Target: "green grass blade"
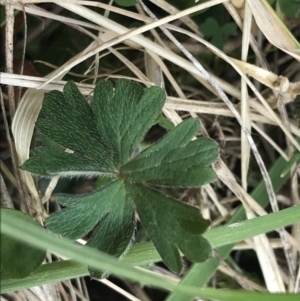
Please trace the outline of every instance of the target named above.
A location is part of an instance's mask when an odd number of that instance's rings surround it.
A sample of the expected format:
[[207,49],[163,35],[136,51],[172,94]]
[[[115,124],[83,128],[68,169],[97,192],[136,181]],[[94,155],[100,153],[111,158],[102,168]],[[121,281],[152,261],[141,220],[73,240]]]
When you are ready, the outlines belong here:
[[39,248],[48,250],[79,262],[97,269],[114,273],[116,275],[140,282],[146,284],[156,285],[161,288],[160,282],[165,284],[166,289],[172,289],[176,286],[170,280],[166,281],[164,277],[158,275],[156,276],[147,272],[139,271],[132,266],[125,262],[120,262],[115,258],[104,253],[86,246],[85,247],[75,244],[70,240],[65,238],[61,239],[52,235],[49,235],[45,229],[41,229],[37,226],[28,224],[21,220],[15,218],[13,215],[7,214],[2,216],[1,221],[1,232],[5,234],[25,242]]
[[[216,271],[219,265],[219,261],[215,259],[211,259],[203,263],[194,264],[190,270],[181,281],[181,285],[195,285],[201,287],[205,285]],[[269,173],[273,186],[275,193],[285,184],[289,177],[288,172],[284,177],[280,177],[283,171],[289,163],[283,158],[281,156],[275,163],[270,170]],[[251,195],[262,207],[265,207],[269,201],[267,193],[264,182],[262,180],[259,185],[255,188]],[[246,219],[244,208],[241,206],[228,222],[228,224],[239,222]],[[182,295],[178,293],[174,292],[168,297],[167,301],[189,301],[192,299],[187,298]],[[234,245],[229,245],[217,249],[217,251],[224,260],[230,253]]]
[[[34,240],[36,245],[53,250],[70,258],[76,259],[86,264],[86,265],[80,265],[71,261],[63,264],[56,263],[44,265],[39,268],[29,277],[20,280],[5,278],[1,279],[1,292],[27,288],[29,287],[82,276],[88,274],[87,268],[86,254],[78,258],[77,253],[82,251],[87,252],[86,250],[77,246],[74,252],[67,250],[65,241],[46,235],[42,229],[37,229],[40,236],[35,237],[35,229],[31,232],[27,228],[28,241]],[[300,206],[295,206],[266,216],[240,222],[237,227],[228,226],[224,226],[207,231],[204,236],[208,239],[214,248],[225,244],[232,243],[263,233],[268,232],[278,227],[282,227],[300,220]],[[125,256],[124,260],[127,264],[124,266],[130,268],[129,273],[129,277],[133,267],[127,265],[144,265],[148,263],[161,261],[160,257],[152,243],[144,243],[133,246],[129,253]],[[96,264],[108,263],[113,262],[122,268],[124,263],[117,261],[113,258],[102,253],[98,253],[93,249],[92,254],[98,258],[106,258],[96,260]],[[218,260],[214,258],[201,264],[201,271],[206,275],[212,271],[212,267],[218,267]],[[160,278],[154,282],[149,278],[143,279],[141,272],[134,271],[134,279],[141,282],[160,286],[156,283],[162,281]],[[19,234],[25,240],[22,226],[19,221],[11,221],[18,226]],[[198,269],[192,269],[189,273],[193,273],[194,277],[198,276]],[[62,242],[60,249],[53,249],[52,245],[59,244]],[[5,220],[1,220],[2,231],[5,231]],[[113,266],[107,265],[101,268],[111,270]],[[224,247],[218,251],[224,249],[225,252],[228,247]],[[39,242],[39,238],[43,237],[42,242]],[[70,243],[73,249],[74,244]],[[187,295],[180,294],[182,297]],[[70,247],[69,241],[67,246]],[[109,262],[105,260],[109,258]],[[236,229],[240,231],[233,231]],[[64,252],[65,250],[69,253]]]
[[[10,291],[23,289],[29,287],[29,283],[34,283],[34,286],[40,285],[57,281],[61,281],[69,279],[68,276],[72,274],[73,278],[87,275],[88,272],[85,266],[73,261],[63,261],[41,266],[34,274],[26,278],[18,280],[18,285],[15,284],[15,279],[3,279],[3,283],[1,283],[1,293],[9,292]],[[296,301],[298,297],[297,295],[287,294],[286,295],[280,294],[254,293],[246,291],[232,291],[207,289],[203,289],[202,292],[203,297],[209,298],[213,298],[213,300],[228,301],[237,301],[241,300],[254,301],[280,301],[284,299],[286,301]],[[185,291],[192,290],[188,293],[198,295],[199,289],[187,287],[183,287]]]
[[208,239],[211,244],[214,248],[222,247],[222,249],[227,249],[232,246],[232,243],[236,243],[245,239],[250,238],[263,233],[270,232],[270,229],[277,229],[300,221],[300,204],[281,211],[241,222],[233,223],[220,227],[214,228],[204,234],[203,236]]
[[56,282],[63,281],[74,278],[81,277],[89,275],[87,266],[70,260],[66,260],[48,264],[41,265],[34,273],[25,278],[20,279],[10,278],[5,275],[1,275],[1,286],[0,290],[2,294],[3,293],[19,290],[26,289],[30,287],[43,285]]

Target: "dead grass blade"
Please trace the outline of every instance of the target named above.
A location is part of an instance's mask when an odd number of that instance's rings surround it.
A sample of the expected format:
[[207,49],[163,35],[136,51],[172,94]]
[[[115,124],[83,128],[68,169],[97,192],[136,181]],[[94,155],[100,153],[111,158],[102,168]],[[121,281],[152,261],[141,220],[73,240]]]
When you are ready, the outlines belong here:
[[266,0],[247,0],[248,3],[251,9],[256,22],[258,26],[262,32],[269,41],[272,44],[296,59],[296,60],[300,61],[300,56],[298,51],[296,50],[300,48],[299,43],[283,23]]
[[[247,179],[248,171],[250,160],[250,152],[251,150],[250,145],[247,140],[247,137],[243,131],[241,133],[241,170],[242,184],[243,188],[247,191]],[[241,56],[242,61],[247,61],[249,46],[251,32],[252,16],[251,11],[249,7],[246,2],[245,13],[243,25],[242,46],[242,58]],[[247,82],[243,79],[241,79],[241,117],[246,127],[251,135],[251,124],[250,113],[248,89]]]
[[[179,10],[167,2],[163,0],[150,0],[150,2],[151,2],[159,7],[171,15],[177,14],[179,11]],[[195,33],[199,35],[199,36],[203,36],[200,31],[199,32],[198,25],[188,16],[183,16],[183,17],[179,19],[182,20],[183,23]],[[150,17],[150,19],[152,23],[152,19]]]

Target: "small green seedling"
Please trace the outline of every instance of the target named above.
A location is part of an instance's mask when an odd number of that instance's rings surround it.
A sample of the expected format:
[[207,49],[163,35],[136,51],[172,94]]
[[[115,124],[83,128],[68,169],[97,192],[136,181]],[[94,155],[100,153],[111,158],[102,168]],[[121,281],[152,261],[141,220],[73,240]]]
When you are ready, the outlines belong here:
[[211,38],[211,42],[212,44],[220,49],[222,49],[224,45],[224,36],[236,33],[237,29],[237,25],[233,22],[229,22],[225,24],[222,26],[220,26],[216,19],[210,17],[208,18],[207,18],[205,22],[199,27],[202,33],[207,37]]
[[[211,245],[202,235],[209,226],[209,221],[203,219],[198,208],[188,205],[163,194],[160,189],[161,186],[181,187],[196,187],[215,180],[215,173],[209,166],[218,158],[219,152],[217,144],[211,139],[201,138],[191,141],[199,132],[200,124],[198,119],[187,119],[156,143],[139,153],[139,146],[146,133],[161,113],[166,98],[164,90],[158,87],[145,88],[134,82],[120,79],[115,86],[109,81],[101,81],[94,90],[93,98],[90,106],[73,81],[66,84],[63,92],[55,91],[46,94],[36,126],[44,135],[73,152],[66,152],[53,148],[37,148],[31,158],[25,162],[22,168],[40,176],[110,176],[112,181],[89,194],[77,196],[58,196],[58,202],[65,208],[49,217],[45,225],[53,232],[74,240],[89,235],[87,245],[120,258],[127,252],[133,242],[136,225],[135,208],[137,211],[141,222],[165,263],[173,272],[180,273],[183,268],[179,250],[191,260],[197,262],[206,260],[211,255]],[[90,271],[93,277],[104,276],[100,271]]]

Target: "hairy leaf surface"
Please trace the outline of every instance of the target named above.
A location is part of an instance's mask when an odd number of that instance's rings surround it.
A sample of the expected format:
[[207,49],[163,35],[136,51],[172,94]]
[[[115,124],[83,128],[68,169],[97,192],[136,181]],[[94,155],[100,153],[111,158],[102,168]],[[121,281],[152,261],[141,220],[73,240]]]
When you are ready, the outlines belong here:
[[71,239],[77,239],[83,237],[88,234],[91,234],[87,244],[88,245],[108,253],[117,257],[122,257],[128,249],[132,242],[134,235],[135,223],[133,202],[128,199],[122,180],[117,180],[89,194],[81,196],[58,196],[58,202],[67,208],[51,216],[47,219],[46,226],[55,233],[63,235]]
[[110,171],[115,171],[112,158],[112,148],[108,139],[99,133],[97,129],[97,121],[90,107],[76,86],[74,82],[68,82],[64,88],[64,93],[57,91],[52,91],[46,94],[40,115],[36,123],[37,128],[46,136],[61,145],[83,156],[94,160],[98,165],[102,166],[101,170]]
[[[215,177],[215,173],[208,165],[215,161],[215,159],[218,155],[218,150],[215,143],[211,139],[203,138],[191,142],[183,147],[179,147],[171,149],[165,144],[165,150],[163,146],[159,152],[151,151],[151,146],[149,149],[150,154],[143,156],[140,160],[139,156],[134,160],[130,162],[121,169],[127,179],[134,183],[139,183],[146,182],[158,185],[183,186],[183,187],[198,186],[211,182]],[[161,142],[163,143],[164,138]]]
[[[31,157],[21,168],[43,176],[72,176],[81,175],[86,176],[106,174],[101,187],[89,194],[77,196],[58,196],[58,202],[64,207],[62,211],[54,213],[47,219],[46,224],[51,231],[71,239],[86,238],[88,245],[120,258],[126,253],[132,243],[136,224],[135,213],[136,207],[142,224],[156,247],[166,265],[175,272],[179,273],[182,269],[180,251],[191,260],[198,262],[207,259],[211,253],[211,246],[202,236],[210,223],[201,216],[198,208],[187,205],[165,195],[160,191],[153,188],[162,186],[189,187],[199,186],[214,180],[215,174],[209,165],[217,159],[219,151],[215,142],[207,138],[201,138],[191,141],[200,131],[200,123],[198,119],[188,119],[173,129],[159,141],[139,153],[140,143],[151,126],[156,123],[165,101],[165,93],[159,86],[146,89],[134,82],[126,80],[120,80],[114,85],[109,81],[102,81],[96,86],[90,106],[86,101],[74,83],[67,83],[63,93],[54,90],[46,95],[41,113],[37,122],[37,126],[43,134],[57,143],[72,151],[72,153],[52,148],[37,148]],[[105,275],[105,271],[90,270],[92,277],[101,277]]]
[[157,191],[140,184],[131,185],[127,183],[126,190],[135,203],[142,223],[147,232],[161,256],[165,264],[174,272],[180,273],[182,269],[182,264],[180,254],[178,248],[191,260],[196,262],[203,261],[209,257],[211,253],[211,247],[208,241],[200,235],[205,232],[209,225],[209,222],[201,217],[199,209],[188,205],[166,196]]
[[130,157],[141,141],[144,136],[160,113],[162,109],[165,99],[165,93],[160,87],[151,87],[145,91],[139,84],[133,82],[129,84],[127,80],[119,80],[114,88],[111,82],[103,81],[96,87],[92,104],[92,108],[98,121],[98,127],[105,137],[109,137],[110,142],[113,146],[114,153],[118,155],[114,159],[116,166],[121,166],[129,161]]
[[45,176],[60,176],[87,175],[98,175],[102,173],[107,171],[100,163],[96,162],[90,158],[76,154],[69,153],[56,149],[43,147],[35,149],[34,156],[23,164],[22,168],[27,170],[33,173]]

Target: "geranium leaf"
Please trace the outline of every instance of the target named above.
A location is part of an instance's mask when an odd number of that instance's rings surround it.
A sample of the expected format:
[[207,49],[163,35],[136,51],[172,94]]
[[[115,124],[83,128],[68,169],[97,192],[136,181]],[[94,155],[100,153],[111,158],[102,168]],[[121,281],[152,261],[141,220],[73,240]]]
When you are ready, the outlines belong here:
[[117,180],[89,194],[81,196],[58,196],[58,202],[66,208],[61,211],[54,214],[49,217],[46,222],[48,229],[57,234],[61,234],[73,240],[83,237],[89,233],[92,233],[87,244],[88,245],[108,253],[117,257],[122,257],[128,249],[132,242],[135,228],[134,211],[133,203],[127,198],[125,189],[121,180]]
[[216,32],[218,32],[220,28],[219,24],[216,20],[216,19],[210,17],[206,19],[204,23],[200,25],[200,29],[203,34],[208,37],[212,37],[214,36]]
[[92,107],[98,123],[98,128],[101,129],[104,135],[109,138],[113,148],[115,165],[119,167],[128,162],[130,157],[141,141],[143,137],[160,113],[165,100],[165,93],[160,87],[152,87],[145,90],[137,83],[126,80],[119,80],[116,85],[114,90],[112,83],[103,81],[98,84],[94,92],[94,97],[92,103]]
[[34,152],[32,157],[23,164],[22,168],[32,173],[41,175],[46,176],[64,176],[81,175],[79,174],[88,175],[99,175],[103,173],[107,172],[107,169],[97,162],[87,157],[76,154],[72,154],[59,150],[52,148],[37,148]]
[[46,220],[46,227],[55,233],[63,235],[71,239],[77,239],[86,235],[111,212],[114,204],[108,200],[120,198],[120,203],[122,203],[124,192],[122,188],[122,181],[118,180],[88,194],[76,196],[70,195],[56,197],[58,201],[65,208],[62,210],[52,215]]
[[[176,127],[166,135],[159,141],[151,146],[147,148],[141,153],[139,154],[138,158],[135,158],[134,163],[139,162],[140,165],[147,164],[148,157],[155,155],[157,160],[162,160],[164,155],[172,150],[177,147],[184,146],[188,144],[192,138],[196,136],[200,129],[200,123],[198,119],[191,118],[184,121]],[[131,166],[131,162],[122,167],[122,171],[131,171],[133,167]]]
[[196,164],[192,166],[184,166],[184,162],[180,165],[173,165],[170,161],[166,164],[160,164],[161,170],[158,166],[150,169],[125,174],[129,181],[133,183],[139,183],[146,182],[150,184],[165,186],[178,187],[194,187],[206,184],[214,180],[215,178],[215,173],[210,167],[204,166],[200,164],[198,165]]
[[[207,166],[217,159],[219,151],[217,145],[213,140],[206,138],[200,138],[185,145],[178,147],[179,142],[171,143],[175,140],[167,136],[173,136],[177,129],[175,129],[160,142],[161,147],[154,145],[145,150],[146,155],[143,153],[134,160],[130,162],[120,169],[121,171],[128,180],[133,183],[139,183],[146,182],[157,185],[182,186],[182,187],[199,186],[212,181],[215,177],[215,173],[211,168]],[[164,139],[166,139],[167,143],[164,143]],[[150,151],[152,147],[154,150]]]
[[[0,234],[0,252],[1,256],[0,267],[0,272],[8,275],[13,278],[23,278],[28,276],[36,269],[41,265],[46,255],[46,251],[35,248],[23,242],[18,241],[15,239],[1,233]],[[29,216],[25,214],[20,211],[6,208],[0,208],[0,216],[7,214],[8,209],[11,215],[12,214],[29,224],[37,224],[40,226],[36,221]]]
[[[87,245],[112,255],[118,258],[122,258],[127,252],[133,242],[136,224],[136,221],[134,215],[134,203],[125,195],[126,191],[122,190],[122,198],[111,199],[112,204],[110,214],[108,214],[95,230],[92,236],[88,241]],[[95,278],[101,278],[107,276],[107,274],[96,270],[90,269],[91,276]]]
[[[136,206],[142,223],[158,250],[167,266],[175,272],[181,272],[182,266],[179,249],[192,261],[204,261],[211,252],[210,244],[201,236],[210,223],[202,218],[198,209],[170,198],[153,189],[150,185],[164,185],[185,187],[202,185],[215,179],[215,173],[209,165],[217,159],[219,151],[215,142],[207,138],[201,138],[191,141],[200,131],[200,123],[198,119],[188,119],[172,130],[158,142],[139,153],[139,146],[145,134],[158,119],[165,101],[165,92],[159,87],[144,88],[136,82],[121,79],[114,85],[109,81],[101,81],[95,89],[90,107],[74,83],[68,83],[64,88],[64,92],[52,91],[45,96],[42,109],[36,124],[43,134],[73,152],[67,152],[53,148],[37,148],[30,159],[25,162],[22,168],[39,175],[46,176],[101,175],[105,173],[105,181],[99,181],[101,187],[89,194],[78,196],[57,196],[58,202],[64,207],[62,211],[52,214],[45,223],[50,231],[73,239],[84,238],[88,240],[87,245],[120,258],[127,252],[133,240],[136,221],[133,207]],[[93,277],[102,277],[106,275],[104,271],[89,270]]]
[[179,250],[191,260],[198,262],[206,260],[211,255],[211,247],[208,241],[200,235],[205,232],[209,225],[209,222],[201,217],[199,209],[188,205],[166,196],[157,191],[140,184],[131,185],[126,183],[126,191],[133,200],[136,205],[142,224],[153,242],[164,262],[171,270],[177,273],[181,273],[182,265]]
[[115,170],[113,163],[111,146],[107,138],[100,134],[97,128],[97,124],[96,119],[90,107],[81,93],[73,82],[68,82],[64,88],[64,93],[57,91],[52,91],[45,95],[41,112],[36,124],[38,128],[43,134],[57,143],[78,153],[87,157],[91,158],[96,162],[102,166],[102,170],[113,171]]

